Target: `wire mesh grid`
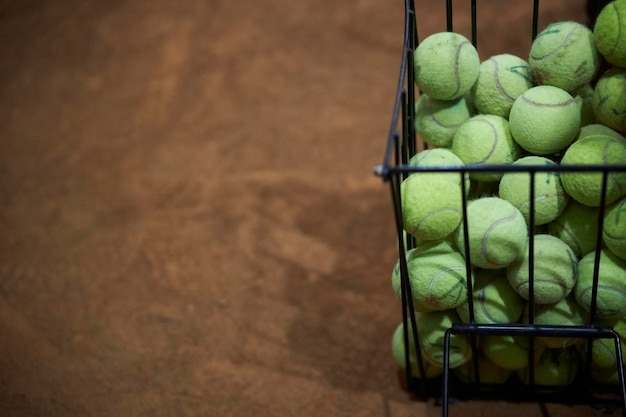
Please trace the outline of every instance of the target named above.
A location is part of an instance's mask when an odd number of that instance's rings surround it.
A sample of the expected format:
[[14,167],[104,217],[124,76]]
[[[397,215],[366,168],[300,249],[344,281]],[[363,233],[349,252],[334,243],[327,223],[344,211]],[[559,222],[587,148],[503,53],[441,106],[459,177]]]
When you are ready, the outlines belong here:
[[[411,157],[426,147],[417,137],[414,125],[416,99],[419,95],[419,88],[415,82],[413,54],[419,44],[416,14],[414,0],[405,0],[404,39],[399,76],[387,141],[382,164],[375,167],[374,172],[390,186],[397,237],[402,313],[406,386],[409,392],[421,399],[435,399],[441,403],[444,417],[448,415],[451,400],[494,399],[516,402],[552,402],[568,404],[582,404],[621,411],[626,417],[626,395],[620,335],[612,328],[601,325],[597,317],[597,300],[603,225],[606,208],[607,187],[609,174],[626,171],[626,162],[613,165],[510,165],[419,166],[408,164]],[[539,325],[534,323],[534,257],[535,199],[529,198],[528,240],[529,294],[527,319],[523,322],[500,324],[483,324],[475,321],[472,291],[472,266],[468,235],[466,179],[473,172],[523,172],[529,174],[529,195],[535,195],[535,178],[537,174],[547,172],[561,173],[592,172],[602,176],[600,202],[598,214],[590,314],[588,322],[583,325]],[[467,302],[469,306],[469,322],[453,323],[445,332],[443,352],[443,372],[440,378],[415,378],[411,367],[417,365],[418,375],[426,375],[425,362],[420,349],[416,349],[417,362],[412,364],[409,357],[409,341],[419,347],[419,336],[407,262],[407,252],[416,246],[415,239],[404,232],[400,184],[410,175],[435,172],[456,173],[460,178],[462,202],[462,227],[467,281]],[[584,339],[587,347],[582,369],[574,383],[564,386],[543,386],[535,383],[535,354],[533,349],[528,349],[528,384],[513,379],[504,384],[492,384],[481,382],[477,339],[486,335],[500,335],[526,337],[531,347],[537,337],[567,337]],[[591,342],[600,339],[613,341],[617,358],[617,385],[598,384],[589,377],[591,366]],[[470,339],[474,372],[472,383],[460,382],[450,371],[450,340],[453,335],[463,335]],[[477,47],[478,0],[468,0],[471,13],[471,42]],[[529,35],[532,41],[537,37],[540,0],[532,0],[532,27]],[[446,4],[446,31],[453,32],[453,0],[444,0]],[[601,8],[600,3],[591,2],[590,11],[595,17]]]

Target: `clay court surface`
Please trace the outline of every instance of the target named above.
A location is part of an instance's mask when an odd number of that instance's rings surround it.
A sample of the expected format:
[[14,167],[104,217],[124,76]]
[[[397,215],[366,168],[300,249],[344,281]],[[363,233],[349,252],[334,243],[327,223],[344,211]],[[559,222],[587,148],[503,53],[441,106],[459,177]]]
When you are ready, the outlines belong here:
[[[382,159],[399,70],[404,13],[401,1],[270,0],[251,2],[209,0],[167,1],[0,1],[0,415],[9,417],[200,416],[206,417],[439,416],[442,409],[431,402],[414,401],[402,390],[390,351],[390,336],[401,319],[399,302],[390,288],[390,273],[397,256],[389,187],[371,172]],[[506,52],[526,55],[530,42],[531,1],[481,0],[478,18],[491,24],[479,26],[480,57]],[[469,402],[453,405],[451,415],[596,416],[599,410],[552,405]],[[583,0],[543,0],[540,28],[557,19],[585,20]],[[443,1],[421,1],[418,7],[420,34],[444,30]],[[459,1],[454,16],[456,30],[469,34],[468,8]]]

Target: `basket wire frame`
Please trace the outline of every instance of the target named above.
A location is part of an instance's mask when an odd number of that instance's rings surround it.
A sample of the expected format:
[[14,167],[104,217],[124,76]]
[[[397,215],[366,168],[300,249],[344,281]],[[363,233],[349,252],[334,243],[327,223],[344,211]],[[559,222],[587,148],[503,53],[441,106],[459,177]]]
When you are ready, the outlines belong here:
[[[413,53],[419,44],[417,20],[414,0],[405,0],[404,41],[396,95],[382,164],[374,167],[374,173],[390,186],[398,245],[404,345],[408,347],[409,339],[418,347],[419,337],[409,279],[406,252],[416,246],[414,238],[404,234],[401,203],[400,184],[411,174],[423,172],[457,172],[460,176],[462,203],[462,231],[464,235],[467,284],[467,301],[469,305],[469,323],[454,323],[444,334],[444,370],[440,381],[413,377],[409,355],[410,349],[405,348],[405,374],[407,390],[421,399],[436,398],[442,406],[443,417],[447,417],[452,395],[457,399],[498,399],[508,401],[558,402],[568,404],[585,404],[600,408],[621,409],[622,416],[626,417],[626,394],[622,352],[619,334],[611,328],[596,325],[600,252],[609,173],[626,171],[626,163],[614,165],[566,165],[542,166],[482,165],[419,167],[408,165],[408,161],[419,149],[414,125],[416,90],[413,62]],[[466,178],[472,172],[524,172],[529,174],[529,195],[534,195],[536,172],[593,172],[602,174],[599,214],[589,323],[584,326],[547,326],[534,324],[534,233],[529,234],[529,299],[527,323],[503,324],[475,324],[474,316],[471,256],[468,237]],[[475,384],[460,385],[450,377],[449,359],[450,339],[452,335],[467,335],[473,353],[477,352],[477,337],[483,335],[527,336],[531,347],[536,337],[573,337],[586,339],[587,351],[582,372],[585,377],[576,387],[544,387],[535,385],[535,349],[529,349],[529,386],[501,387],[481,383],[478,355],[472,354]],[[613,339],[617,361],[618,386],[614,387],[598,386],[590,382],[591,344],[596,339]],[[470,4],[471,42],[477,48],[477,0],[468,0]],[[532,0],[532,13],[531,42],[538,34],[539,0]],[[453,0],[446,0],[446,31],[453,31]],[[529,199],[528,231],[535,229],[534,199]],[[426,375],[421,349],[415,349],[419,375]]]

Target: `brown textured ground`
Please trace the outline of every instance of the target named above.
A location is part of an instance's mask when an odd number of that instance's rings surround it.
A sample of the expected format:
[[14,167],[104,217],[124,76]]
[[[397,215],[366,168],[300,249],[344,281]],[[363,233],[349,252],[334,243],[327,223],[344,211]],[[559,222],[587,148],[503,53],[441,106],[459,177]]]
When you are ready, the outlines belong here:
[[[0,325],[0,416],[25,416],[437,416],[442,410],[432,404],[412,401],[400,388],[389,350],[389,338],[400,318],[400,307],[390,290],[389,273],[396,256],[388,188],[371,172],[381,161],[399,65],[403,12],[401,2],[319,0],[244,2],[209,0],[131,2],[127,0],[5,1],[0,1]],[[481,26],[479,45],[483,58],[498,51],[526,54],[530,35],[530,2],[481,1],[478,18],[491,24]],[[553,406],[470,403],[454,405],[450,415],[494,415],[494,406],[504,415],[571,415],[575,409]],[[583,18],[584,2],[543,0],[541,25],[554,18]],[[419,2],[420,34],[443,30],[442,1]],[[468,32],[467,11],[456,8],[456,30]],[[577,415],[594,415],[594,411],[582,407]]]

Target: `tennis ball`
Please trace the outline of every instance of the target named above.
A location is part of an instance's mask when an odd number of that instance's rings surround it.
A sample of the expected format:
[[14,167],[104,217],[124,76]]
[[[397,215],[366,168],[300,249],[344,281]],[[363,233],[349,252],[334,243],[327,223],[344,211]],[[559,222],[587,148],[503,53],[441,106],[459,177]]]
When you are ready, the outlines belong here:
[[[473,265],[484,269],[500,269],[523,257],[527,246],[528,236],[528,231],[526,223],[520,211],[507,201],[497,197],[484,197],[468,202],[466,211],[467,215],[469,256]],[[465,254],[465,243],[463,227],[459,227],[455,233],[455,241],[458,248]]]
[[[569,198],[564,189],[558,172],[548,171],[542,171],[534,173],[534,210],[534,224],[538,226],[549,223],[554,220],[560,215],[567,205]],[[499,197],[508,201],[518,208],[523,215],[525,220],[529,223],[530,215],[530,174],[526,172],[505,172],[499,184]],[[557,166],[555,162],[547,158],[539,156],[527,156],[519,159],[512,164],[516,166]]]
[[[573,348],[567,349],[546,349],[534,367],[534,383],[539,386],[545,386],[554,387],[571,385],[577,376],[580,364],[580,359],[577,351]],[[529,368],[524,369],[516,372],[521,381],[525,384],[530,385],[530,375]]]
[[620,384],[617,368],[612,367],[610,368],[602,368],[592,367],[590,371],[590,377],[591,381],[597,384],[605,386],[616,386]]
[[547,155],[561,151],[573,142],[580,129],[581,119],[580,107],[568,92],[555,86],[541,85],[530,88],[516,99],[512,106],[509,118],[510,130],[515,141],[524,149],[532,154],[539,155]]
[[[417,153],[409,160],[408,164],[413,166],[422,167],[434,167],[438,166],[459,167],[463,166],[464,162],[455,154],[450,149],[444,148],[431,148],[429,149],[425,149]],[[459,172],[440,172],[435,173],[420,173],[420,175],[429,174],[424,178],[429,178],[435,175],[444,177],[455,183],[460,185],[462,176]],[[469,176],[464,174],[465,180],[465,188],[464,188],[466,195],[469,194],[471,188],[471,184]]]
[[605,58],[607,62],[620,67],[626,67],[626,1],[622,0],[619,0],[608,3],[597,16],[593,32],[596,47],[600,54]]
[[414,53],[414,67],[415,81],[421,91],[434,99],[443,100],[453,100],[461,97],[470,91],[478,76],[480,64],[480,59],[476,49],[467,38],[457,33],[451,32],[438,32],[428,36],[418,45]]
[[[493,115],[476,115],[469,119],[459,127],[453,138],[452,151],[466,164],[511,164],[518,158],[521,150],[511,135],[508,121],[504,117]],[[491,182],[498,182],[504,173],[501,172],[470,172],[470,178],[480,181]]]
[[462,192],[460,184],[450,180],[450,178],[436,173],[421,173],[417,175],[411,175],[401,182],[401,202],[403,226],[407,232],[422,241],[432,241],[442,239],[449,235],[457,228],[461,221],[462,211]]
[[626,198],[624,198],[608,208],[604,219],[603,228],[603,241],[609,250],[620,258],[626,260]]
[[[602,338],[592,339],[592,353],[591,357],[592,367],[602,369],[610,368],[616,371],[617,359],[617,354],[615,348],[615,342],[613,338],[608,339]],[[618,335],[620,339],[620,343],[622,352],[626,352],[626,319],[623,318],[616,321],[603,322],[597,324],[602,326],[611,327]],[[580,345],[581,355],[586,358],[589,344],[586,342]],[[626,359],[622,356],[622,363]]]
[[[474,323],[513,323],[518,321],[523,313],[524,303],[521,297],[511,288],[506,279],[506,275],[504,270],[494,270],[478,269],[474,271],[473,301],[474,319]],[[470,323],[470,309],[467,300],[456,308],[460,318],[463,322]]]
[[[529,350],[531,342],[529,337],[522,336],[500,335],[486,335],[481,337],[480,348],[484,355],[497,365],[506,369],[515,370],[521,370],[527,368],[529,365],[531,357]],[[537,363],[546,347],[539,339],[533,337],[533,359]]]
[[480,352],[477,358],[478,366],[478,372],[475,372],[474,361],[471,360],[453,370],[460,382],[468,384],[488,384],[486,385],[502,384],[506,383],[512,375],[514,371],[498,366],[481,353]]
[[547,224],[548,233],[552,234],[567,244],[573,251],[578,259],[595,249],[598,236],[598,224],[599,208],[587,206],[571,199],[566,207],[557,219]]
[[626,93],[626,68],[613,67],[601,75],[596,84],[592,99],[592,103],[595,116],[598,121],[622,133],[626,133]]
[[[427,313],[416,313],[416,324],[420,335],[419,342],[424,355],[425,360],[436,366],[443,366],[445,331],[451,327],[453,323],[461,322],[455,310],[446,310]],[[450,336],[449,353],[449,368],[452,369],[459,367],[470,360],[472,356],[472,350],[471,343],[468,337],[464,335],[453,334]]]
[[[619,258],[610,251],[602,248],[600,254],[596,303],[596,316],[601,319],[617,319],[626,316],[626,261]],[[577,281],[573,292],[579,304],[589,313],[591,309],[593,280],[595,261],[595,251],[586,255],[579,261]]]
[[[534,236],[533,302],[537,304],[554,304],[568,296],[571,292],[575,284],[578,261],[572,249],[565,243],[556,237],[548,234],[539,234]],[[526,300],[530,301],[529,276],[529,248],[527,248],[525,257],[521,260],[513,263],[507,267],[506,274],[508,282],[515,292]]]
[[593,123],[581,127],[579,134],[576,140],[579,140],[585,137],[599,134],[603,135],[607,135],[615,138],[619,140],[626,141],[626,138],[616,131],[605,125],[600,123]]
[[[557,325],[580,326],[587,324],[588,315],[583,307],[579,305],[572,294],[553,304],[534,304],[533,308],[534,314],[534,325]],[[580,343],[583,339],[572,337],[563,337],[543,336],[537,338],[541,341],[549,348],[563,348]],[[529,306],[527,303],[524,318],[528,322],[528,314]]]
[[581,119],[581,127],[591,124],[595,123],[595,116],[593,108],[593,87],[589,84],[585,84],[577,90],[572,94],[574,98],[580,109]]
[[583,24],[573,21],[560,21],[549,25],[537,35],[531,46],[529,58],[529,65],[532,79],[539,85],[548,85],[560,88],[570,93],[575,91],[585,84],[590,83],[598,71],[600,66],[601,60],[595,45],[593,32]]
[[[405,343],[403,330],[404,328],[404,324],[400,323],[394,332],[392,338],[392,354],[395,361],[399,367],[406,371],[405,349],[408,343],[409,349],[409,363],[412,376],[420,379],[422,376],[419,365],[417,353],[412,333],[409,328],[407,344]],[[431,363],[423,360],[424,374],[424,378],[429,379],[434,378],[442,374],[443,370],[443,367],[434,365]]]
[[469,119],[473,114],[473,110],[472,106],[465,96],[452,100],[443,101],[432,98],[426,94],[421,94],[415,106],[415,129],[425,143],[436,147],[447,148],[451,147],[454,134],[462,123]]
[[[420,312],[429,312],[437,310],[453,309],[465,301],[467,297],[467,274],[465,260],[460,252],[453,245],[446,241],[439,241],[435,242],[428,242],[406,252],[408,275],[413,303],[413,308]],[[397,260],[392,275],[392,287],[396,294],[401,297],[400,259]]]
[[484,61],[480,65],[478,78],[472,88],[471,93],[475,108],[481,113],[497,115],[508,119],[512,104],[521,94],[533,86],[530,77],[528,63],[520,57],[510,54],[495,55]]
[[[607,135],[597,134],[584,137],[574,142],[565,152],[561,161],[561,165],[590,164],[594,165],[623,164],[626,159],[626,142]],[[561,172],[561,178],[564,189],[571,198],[583,204],[597,208],[601,202],[602,182],[603,174],[599,172]],[[607,177],[606,204],[611,204],[626,194],[626,172],[609,172]]]

